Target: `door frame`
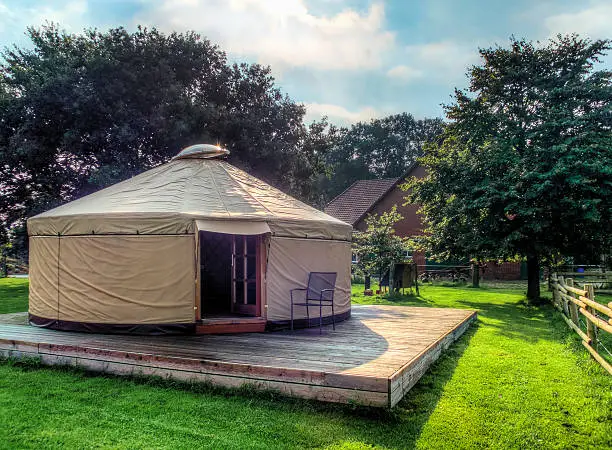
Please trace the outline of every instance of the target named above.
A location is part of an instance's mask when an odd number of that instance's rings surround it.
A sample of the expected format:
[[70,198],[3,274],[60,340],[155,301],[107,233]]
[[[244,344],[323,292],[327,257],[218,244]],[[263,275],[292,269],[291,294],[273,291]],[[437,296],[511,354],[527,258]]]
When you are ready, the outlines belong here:
[[196,267],[195,292],[195,300],[194,305],[195,319],[196,323],[202,319],[202,311],[201,284],[201,259],[200,252],[201,254],[200,243],[200,235],[201,231],[195,226],[195,263]]
[[[264,315],[262,305],[265,301],[265,277],[267,258],[267,234],[261,234],[259,235],[253,235],[256,239],[256,297],[256,305],[244,305],[252,307],[245,309],[241,307],[242,311],[234,311],[233,292],[227,293],[230,297],[231,313],[239,314],[252,317],[260,317]],[[196,270],[194,312],[195,312],[195,321],[199,321],[205,318],[202,313],[203,309],[203,303],[206,299],[202,296],[201,289],[201,244],[200,233],[205,232],[217,234],[228,234],[230,233],[220,233],[196,229],[195,245],[196,249],[195,260]],[[235,290],[233,257],[234,251],[232,251],[232,263],[230,269],[232,271],[231,278],[231,290]],[[246,235],[230,234],[234,238],[242,237]]]

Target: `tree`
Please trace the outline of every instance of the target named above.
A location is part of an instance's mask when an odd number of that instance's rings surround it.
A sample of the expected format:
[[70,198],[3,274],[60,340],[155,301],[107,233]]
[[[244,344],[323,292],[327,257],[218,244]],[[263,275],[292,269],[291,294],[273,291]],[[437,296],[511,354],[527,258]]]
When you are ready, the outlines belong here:
[[368,216],[365,220],[367,225],[366,231],[362,232],[355,231],[353,234],[353,240],[352,251],[357,255],[357,267],[364,275],[369,277],[373,274],[378,274],[380,280],[383,274],[392,264],[403,260],[407,244],[406,239],[395,235],[394,225],[403,218],[397,211],[395,205],[391,210],[383,213],[379,216],[375,215]]
[[312,122],[303,134],[303,138],[300,143],[301,153],[305,156],[296,170],[298,175],[298,179],[302,181],[300,186],[304,191],[300,193],[302,198],[307,198],[311,204],[323,210],[327,203],[327,197],[324,188],[326,182],[328,182],[331,176],[331,168],[326,162],[326,157],[342,136],[342,129],[330,124],[326,116],[319,121]]
[[307,200],[317,164],[317,155],[303,145],[310,131],[303,125],[304,106],[294,102],[276,88],[268,66],[228,63],[224,51],[192,32],[166,35],[154,29],[139,28],[132,34],[121,28],[106,31],[86,30],[81,34],[68,34],[51,23],[39,29],[28,28],[32,49],[14,48],[4,50],[0,66],[0,236],[6,242],[8,229],[23,229],[24,218],[132,176],[167,161],[184,147],[196,143],[218,142],[231,151],[229,161],[280,188]]
[[421,161],[429,175],[423,180],[411,180],[406,187],[413,189],[408,201],[420,203],[427,234],[425,241],[431,251],[444,257],[467,257],[484,260],[519,256],[528,259],[528,300],[539,298],[539,265],[558,253],[567,256],[601,252],[610,247],[612,199],[612,72],[594,71],[593,66],[610,47],[610,41],[582,39],[575,35],[557,37],[544,46],[538,46],[529,41],[512,39],[510,49],[498,47],[479,50],[484,63],[470,68],[470,93],[455,90],[455,103],[446,107],[449,124],[438,143],[428,146]]
[[340,193],[356,180],[363,179],[400,177],[406,173],[407,167],[421,155],[423,145],[432,140],[442,131],[442,119],[428,119],[416,120],[411,114],[404,113],[364,122],[359,122],[346,129],[339,130],[333,137],[329,144],[330,148],[325,157],[329,167],[329,176],[323,186],[329,200]]

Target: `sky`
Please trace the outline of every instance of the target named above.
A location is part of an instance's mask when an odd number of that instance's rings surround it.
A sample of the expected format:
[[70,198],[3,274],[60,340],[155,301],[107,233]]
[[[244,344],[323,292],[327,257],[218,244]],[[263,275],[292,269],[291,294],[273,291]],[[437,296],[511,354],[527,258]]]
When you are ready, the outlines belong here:
[[[466,72],[468,67],[479,62],[478,47],[508,46],[510,36],[544,42],[560,33],[576,32],[593,39],[612,38],[612,0],[373,0],[55,0],[43,1],[21,0],[0,0],[0,47],[12,45],[28,46],[25,27],[53,21],[69,32],[78,32],[88,27],[103,29],[122,26],[132,31],[138,24],[156,27],[165,32],[194,30],[218,45],[227,52],[230,61],[259,63],[271,66],[279,87],[293,99],[307,106],[307,122],[326,116],[334,123],[344,125],[402,112],[412,113],[416,118],[443,116],[442,104],[450,103],[454,88],[465,88],[467,84]],[[612,67],[612,54],[605,58],[603,67]]]

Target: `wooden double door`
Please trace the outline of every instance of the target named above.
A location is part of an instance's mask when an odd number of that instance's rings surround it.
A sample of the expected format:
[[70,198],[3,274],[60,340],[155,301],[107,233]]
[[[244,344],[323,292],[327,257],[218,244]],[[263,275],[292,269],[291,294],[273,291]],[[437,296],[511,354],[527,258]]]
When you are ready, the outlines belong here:
[[265,251],[263,235],[235,235],[207,232],[200,232],[200,273],[201,283],[200,298],[202,317],[213,315],[234,314],[248,316],[261,316],[262,264]]
[[261,236],[232,235],[232,257],[231,312],[237,314],[253,316],[260,316],[260,299],[261,263],[260,259],[261,255]]

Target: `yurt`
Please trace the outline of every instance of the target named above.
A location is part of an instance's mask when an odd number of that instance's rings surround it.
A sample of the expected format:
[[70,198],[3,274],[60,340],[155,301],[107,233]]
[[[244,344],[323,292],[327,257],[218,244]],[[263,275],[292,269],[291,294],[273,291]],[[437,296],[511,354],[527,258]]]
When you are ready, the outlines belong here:
[[[350,316],[350,250],[351,226],[301,202],[224,161],[227,151],[216,146],[199,144],[185,149],[169,162],[132,178],[28,219],[30,251],[30,283],[29,320],[32,325],[64,330],[150,334],[174,333],[258,331],[288,326],[291,316],[290,289],[306,287],[310,272],[336,272],[334,295],[334,320],[338,322]],[[295,306],[294,326],[319,325],[319,308],[310,312],[311,321],[306,320],[306,308]],[[332,322],[331,308],[323,308],[323,323]]]

